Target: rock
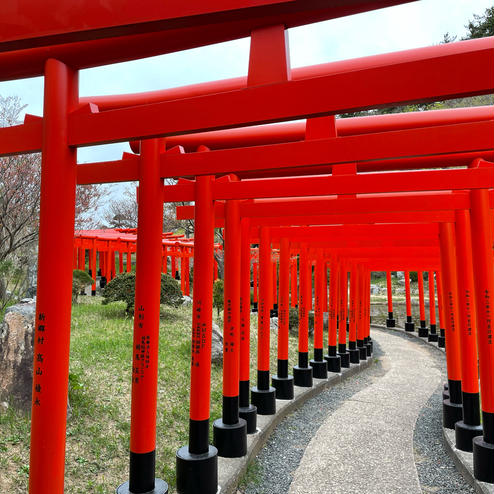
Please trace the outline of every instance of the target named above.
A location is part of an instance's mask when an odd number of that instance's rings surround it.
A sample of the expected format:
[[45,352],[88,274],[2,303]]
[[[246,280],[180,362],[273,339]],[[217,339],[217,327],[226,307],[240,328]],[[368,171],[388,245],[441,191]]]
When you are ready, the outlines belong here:
[[27,411],[31,405],[33,356],[35,309],[35,303],[23,303],[7,308],[4,320],[0,326],[0,401],[11,401],[18,407]]
[[218,325],[213,322],[212,327],[212,347],[211,358],[212,362],[217,363],[222,362],[223,356],[223,336],[221,331]]
[[371,284],[370,287],[370,291],[371,295],[376,295],[380,294],[381,291],[379,286],[377,285]]
[[273,317],[271,318],[270,319],[270,330],[276,333],[277,333],[278,329],[278,317]]
[[21,299],[19,303],[22,304],[31,304],[35,302],[33,298],[24,298],[22,299]]
[[192,299],[192,298],[186,295],[184,295],[182,305],[184,306],[188,306],[192,305],[193,300]]

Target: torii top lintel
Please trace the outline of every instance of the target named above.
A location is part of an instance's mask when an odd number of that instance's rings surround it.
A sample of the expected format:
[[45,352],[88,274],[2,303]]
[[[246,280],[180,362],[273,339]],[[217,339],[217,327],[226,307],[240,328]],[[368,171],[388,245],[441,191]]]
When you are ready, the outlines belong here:
[[0,23],[0,80],[37,76],[43,73],[44,63],[47,58],[57,58],[78,69],[142,58],[230,40],[248,36],[254,28],[279,24],[291,27],[409,2],[415,0],[343,0],[336,2],[325,0],[221,0],[176,2],[172,0],[143,0],[137,5],[127,0],[88,0],[76,2],[72,0],[3,0],[2,5],[2,19]]

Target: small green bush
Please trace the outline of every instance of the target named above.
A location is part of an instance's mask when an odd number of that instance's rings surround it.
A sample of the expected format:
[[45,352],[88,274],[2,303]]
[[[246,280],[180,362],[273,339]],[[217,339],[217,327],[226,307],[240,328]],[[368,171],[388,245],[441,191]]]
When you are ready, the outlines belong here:
[[76,269],[77,270],[73,270],[72,291],[72,301],[77,302],[78,297],[79,293],[83,290],[88,286],[93,284],[94,281],[90,275],[85,271]]
[[[298,308],[290,307],[289,312],[289,328],[292,332],[298,329],[299,313]],[[308,316],[308,328],[311,333],[314,329],[314,311],[309,311]]]
[[[128,313],[132,311],[134,307],[135,289],[135,272],[119,274],[103,288],[102,294],[104,298],[102,303],[105,305],[111,302],[123,301],[127,304],[126,311]],[[183,298],[180,288],[180,284],[168,274],[161,274],[161,290],[160,303],[166,305],[176,307],[182,304]]]
[[289,329],[293,331],[294,330],[298,327],[298,321],[299,317],[298,308],[290,307],[289,312]]
[[217,314],[219,318],[220,312],[223,308],[224,304],[224,283],[222,279],[217,279],[213,285],[213,307],[217,308]]

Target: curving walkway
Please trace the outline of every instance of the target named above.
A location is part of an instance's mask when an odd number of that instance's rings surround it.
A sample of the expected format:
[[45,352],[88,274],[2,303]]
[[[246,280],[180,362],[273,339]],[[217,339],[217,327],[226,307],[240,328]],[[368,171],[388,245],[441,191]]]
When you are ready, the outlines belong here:
[[308,400],[302,407],[282,421],[257,457],[247,481],[240,485],[238,493],[245,494],[340,494],[354,492],[388,494],[400,493],[469,494],[474,492],[458,471],[446,452],[441,435],[441,405],[442,382],[446,379],[444,357],[428,345],[405,333],[376,330],[372,332],[375,345],[374,364],[364,371]]
[[373,337],[384,353],[382,364],[386,373],[347,401],[325,420],[309,444],[295,473],[289,492],[290,494],[345,493],[349,492],[348,487],[352,485],[352,491],[370,493],[399,493],[418,494],[422,493],[414,460],[413,436],[415,424],[419,413],[441,381],[441,374],[435,367],[431,355],[425,347],[407,339],[388,333],[375,331]]

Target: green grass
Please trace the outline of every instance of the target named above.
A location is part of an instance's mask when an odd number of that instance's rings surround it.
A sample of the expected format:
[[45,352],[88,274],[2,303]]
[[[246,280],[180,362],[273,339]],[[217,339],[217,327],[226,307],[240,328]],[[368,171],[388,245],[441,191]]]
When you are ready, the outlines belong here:
[[[109,493],[128,478],[128,453],[130,429],[130,398],[133,318],[125,315],[125,303],[113,303],[103,307],[100,297],[82,297],[73,308],[72,316],[69,391],[71,411],[67,426],[65,494],[84,492]],[[157,454],[156,475],[168,481],[174,493],[175,479],[175,454],[178,448],[188,443],[188,424],[190,345],[192,307],[181,307],[176,309],[162,308],[160,331],[158,406],[157,417]],[[27,492],[29,456],[29,417],[10,408],[5,412],[0,412],[0,491],[18,494]],[[211,422],[221,416],[222,365],[212,364]],[[256,317],[252,316],[251,374],[255,379],[256,331]],[[276,368],[276,336],[272,333],[271,363],[273,372]],[[290,357],[294,365],[296,356],[296,340],[291,336]]]

